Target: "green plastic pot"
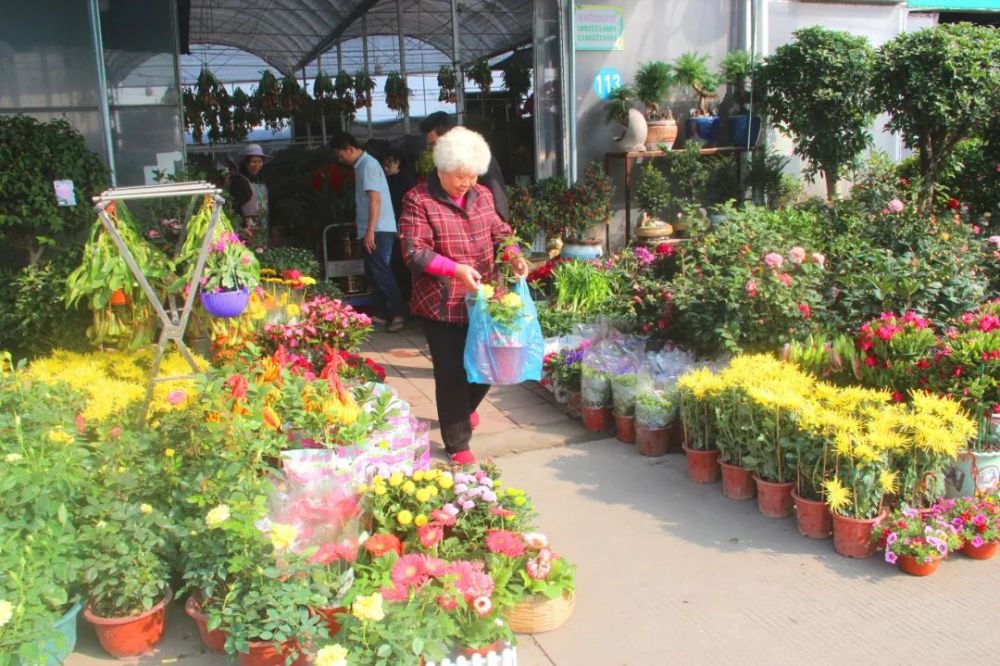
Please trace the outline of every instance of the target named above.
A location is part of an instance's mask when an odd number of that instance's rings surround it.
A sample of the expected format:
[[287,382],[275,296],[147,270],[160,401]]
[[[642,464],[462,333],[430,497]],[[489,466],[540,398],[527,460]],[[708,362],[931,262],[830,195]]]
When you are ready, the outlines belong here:
[[[47,666],[59,666],[65,662],[75,649],[77,638],[77,618],[83,606],[83,601],[77,601],[53,626],[59,637],[48,641],[43,651],[45,662],[39,662]],[[12,661],[12,666],[27,666],[21,664],[20,660],[15,656]]]

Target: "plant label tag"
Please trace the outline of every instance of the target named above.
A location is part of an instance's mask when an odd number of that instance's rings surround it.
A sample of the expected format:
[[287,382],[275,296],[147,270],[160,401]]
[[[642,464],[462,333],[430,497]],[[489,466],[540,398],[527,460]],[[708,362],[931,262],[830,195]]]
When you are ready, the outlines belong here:
[[74,184],[72,180],[54,180],[53,182],[55,195],[58,206],[75,206],[77,203],[75,193]]

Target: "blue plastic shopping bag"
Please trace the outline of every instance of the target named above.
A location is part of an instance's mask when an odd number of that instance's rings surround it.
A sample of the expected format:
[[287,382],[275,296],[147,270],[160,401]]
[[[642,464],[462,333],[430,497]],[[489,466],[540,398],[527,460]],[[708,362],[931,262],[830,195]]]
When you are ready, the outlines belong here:
[[524,279],[520,279],[508,293],[516,295],[521,305],[518,315],[508,322],[499,322],[494,320],[489,311],[489,287],[483,287],[466,298],[469,315],[469,327],[464,354],[464,364],[469,382],[494,385],[509,385],[531,380],[540,381],[544,351],[544,342],[534,302]]

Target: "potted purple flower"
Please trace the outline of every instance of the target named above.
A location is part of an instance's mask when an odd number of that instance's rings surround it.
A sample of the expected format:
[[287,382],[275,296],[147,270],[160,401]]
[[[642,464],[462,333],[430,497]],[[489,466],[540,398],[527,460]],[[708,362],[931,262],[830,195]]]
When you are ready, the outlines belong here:
[[203,306],[210,315],[223,318],[239,316],[246,309],[249,299],[249,291],[260,283],[260,268],[258,260],[235,233],[223,231],[217,235],[210,248],[201,282],[201,290],[200,295]]

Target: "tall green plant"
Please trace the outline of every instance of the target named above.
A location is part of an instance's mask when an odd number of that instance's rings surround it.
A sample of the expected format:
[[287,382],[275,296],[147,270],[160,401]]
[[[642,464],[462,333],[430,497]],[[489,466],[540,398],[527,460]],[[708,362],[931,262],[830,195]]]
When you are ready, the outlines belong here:
[[720,82],[719,76],[710,70],[707,63],[708,55],[693,53],[683,53],[674,61],[673,68],[676,84],[686,86],[692,90],[699,99],[698,114],[705,116],[710,115],[709,102],[717,96],[716,90],[719,86]]
[[878,109],[875,102],[873,77],[876,55],[866,38],[815,26],[794,32],[795,41],[778,48],[762,67],[762,74],[766,87],[766,108],[780,129],[791,134],[795,144],[795,152],[810,162],[806,175],[812,179],[820,170],[825,174],[828,199],[835,199],[837,183],[846,167],[872,143],[868,129]]
[[652,61],[642,65],[638,71],[633,85],[636,97],[646,106],[648,120],[659,120],[672,117],[670,110],[661,111],[659,104],[665,99],[676,82],[674,70],[670,64],[660,61]]
[[[88,150],[80,133],[66,120],[58,119],[43,123],[24,115],[0,116],[0,240],[25,252],[28,263],[34,264],[41,257],[47,237],[79,231],[92,219],[91,196],[96,195],[106,182],[106,171],[98,157]],[[59,206],[54,193],[53,180],[73,180],[77,204],[71,206]]]
[[875,72],[878,83],[876,99],[892,116],[886,127],[901,134],[907,146],[919,152],[920,168],[925,184],[925,202],[932,201],[939,172],[960,141],[974,135],[995,117],[1000,96],[1000,35],[995,28],[962,23],[939,26],[899,36],[882,46]]

